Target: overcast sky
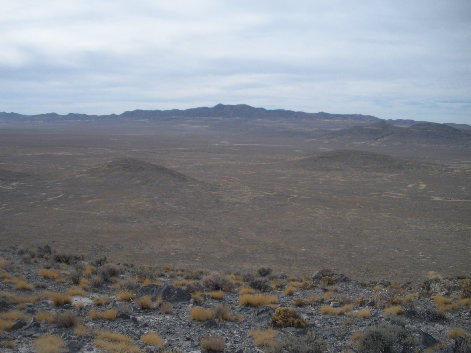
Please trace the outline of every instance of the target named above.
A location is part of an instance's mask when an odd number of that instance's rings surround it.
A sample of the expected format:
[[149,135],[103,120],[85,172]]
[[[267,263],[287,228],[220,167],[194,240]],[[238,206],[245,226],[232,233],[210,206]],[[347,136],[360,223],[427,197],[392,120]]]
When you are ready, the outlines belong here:
[[176,0],[168,1],[146,0],[73,0],[0,0],[0,111],[12,111],[27,114],[52,112],[63,113],[71,112],[105,114],[137,109],[164,109],[244,103],[259,107],[288,109],[316,112],[371,114],[383,118],[405,118],[430,121],[471,123],[471,0],[316,1],[268,1]]

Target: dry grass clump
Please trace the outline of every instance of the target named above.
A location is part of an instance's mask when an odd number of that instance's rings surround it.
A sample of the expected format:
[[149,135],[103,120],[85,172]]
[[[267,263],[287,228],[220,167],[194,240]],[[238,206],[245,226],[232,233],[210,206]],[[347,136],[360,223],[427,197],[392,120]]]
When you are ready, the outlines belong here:
[[205,321],[214,319],[214,309],[209,308],[205,308],[197,306],[193,307],[192,307],[190,311],[190,315],[191,319],[198,321]]
[[391,306],[384,309],[383,314],[386,316],[397,315],[402,313],[403,312],[403,308],[401,306],[397,305],[395,306]]
[[149,332],[141,337],[140,340],[147,345],[152,346],[153,346],[160,349],[164,346],[165,342],[163,338],[158,334],[153,332]]
[[415,300],[419,297],[418,293],[411,293],[407,295],[406,295],[404,299],[405,302],[408,303]]
[[99,296],[101,297],[97,297],[93,298],[93,304],[96,306],[103,306],[107,305],[111,302],[111,298],[107,296]]
[[198,291],[190,293],[192,298],[195,303],[199,304],[203,302],[204,300],[203,293],[201,291]]
[[467,340],[471,340],[471,338],[463,329],[456,327],[449,329],[448,334],[449,338],[454,339],[461,337]]
[[130,337],[125,335],[108,331],[104,331],[99,334],[95,340],[95,345],[102,349],[106,352],[111,353],[141,353],[140,349],[135,345]]
[[252,288],[248,287],[243,287],[239,290],[239,294],[241,295],[248,294],[254,294],[255,292],[256,291]]
[[74,330],[73,331],[76,336],[82,337],[87,335],[89,331],[89,329],[85,326],[82,324],[77,324],[74,328]]
[[291,302],[292,305],[300,307],[308,305],[314,302],[318,298],[315,296],[311,296],[309,299],[299,298],[296,299]]
[[43,277],[43,278],[56,280],[57,279],[60,277],[60,273],[56,270],[55,269],[51,269],[41,268],[39,271],[39,275]]
[[142,311],[143,310],[147,310],[152,308],[152,301],[150,297],[151,296],[144,296],[136,299],[136,303]]
[[34,340],[34,345],[37,353],[60,353],[64,347],[65,344],[63,340],[59,337],[52,335],[48,335],[44,336],[40,336]]
[[255,307],[262,306],[267,306],[269,305],[278,303],[278,299],[276,296],[266,295],[252,295],[246,294],[241,296],[239,301],[239,305],[246,306],[251,306]]
[[215,320],[219,322],[226,321],[233,321],[237,319],[241,320],[240,319],[240,316],[234,315],[230,312],[230,310],[227,306],[223,305],[217,305],[214,309],[214,316]]
[[293,286],[290,285],[285,288],[285,294],[289,296],[295,295],[294,294],[296,290]]
[[91,310],[89,314],[89,318],[92,320],[99,319],[103,319],[107,320],[112,321],[116,320],[117,314],[117,313],[116,309],[110,309],[103,312],[100,312],[95,310]]
[[49,324],[55,323],[57,319],[57,315],[54,314],[49,312],[43,311],[38,313],[34,316],[36,320],[41,321],[47,322]]
[[85,293],[83,289],[78,287],[75,287],[75,286],[67,290],[66,294],[70,296],[85,296]]
[[444,312],[458,309],[458,305],[453,303],[451,298],[449,298],[439,295],[437,295],[432,297],[437,306],[439,311]]
[[272,324],[276,327],[291,327],[302,328],[306,327],[310,324],[297,314],[296,310],[292,308],[282,307],[276,309],[273,315],[272,320]]
[[209,293],[209,294],[212,299],[216,299],[220,300],[224,298],[224,292],[220,290],[218,291],[213,291]]
[[320,313],[323,315],[337,315],[344,314],[353,310],[353,305],[349,304],[341,307],[333,307],[326,305],[325,305],[320,308]]
[[214,334],[207,334],[202,337],[200,342],[200,346],[204,353],[205,352],[224,352],[225,348],[225,344],[224,339],[222,336]]
[[65,294],[57,293],[50,293],[50,298],[56,307],[57,306],[62,306],[66,304],[70,304],[72,303],[72,299],[69,295]]
[[329,299],[333,297],[334,295],[334,293],[330,292],[325,292],[323,296],[323,299]]
[[83,290],[88,290],[90,285],[90,281],[86,278],[80,278],[79,283],[80,288],[85,289]]
[[33,285],[32,285],[28,283],[25,280],[21,279],[13,279],[14,287],[15,290],[20,290],[31,291],[34,289]]
[[117,295],[118,300],[123,301],[131,301],[135,296],[133,293],[127,290],[122,290],[124,291],[119,291]]
[[26,321],[28,321],[30,317],[27,315],[18,310],[14,310],[4,313],[0,314],[0,332],[11,329],[17,320],[22,319]]
[[65,311],[67,312],[59,313],[57,315],[57,323],[59,327],[68,328],[75,327],[78,323],[79,321],[77,316],[71,311]]
[[162,302],[162,304],[160,306],[161,309],[164,314],[168,314],[172,313],[173,309],[173,307],[171,303],[169,302]]
[[370,310],[365,308],[365,309],[360,310],[355,312],[351,312],[346,315],[354,317],[359,318],[366,318],[370,317],[371,313]]
[[278,331],[274,329],[270,328],[269,329],[263,330],[254,330],[250,331],[249,336],[253,337],[254,341],[257,346],[269,347],[273,346],[276,342],[275,338],[278,334]]

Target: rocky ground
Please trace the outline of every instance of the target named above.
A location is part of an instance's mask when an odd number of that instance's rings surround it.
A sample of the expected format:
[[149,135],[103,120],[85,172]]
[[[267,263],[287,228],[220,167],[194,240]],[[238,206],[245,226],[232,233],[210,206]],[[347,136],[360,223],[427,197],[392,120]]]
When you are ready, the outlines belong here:
[[89,259],[85,254],[73,255],[54,252],[49,246],[34,249],[9,248],[0,252],[0,352],[278,352],[471,352],[471,282],[469,278],[443,278],[435,272],[421,283],[396,284],[385,281],[362,283],[325,269],[313,272],[308,278],[279,276],[266,267],[254,273],[212,273],[190,269],[159,268],[114,263],[107,258]]

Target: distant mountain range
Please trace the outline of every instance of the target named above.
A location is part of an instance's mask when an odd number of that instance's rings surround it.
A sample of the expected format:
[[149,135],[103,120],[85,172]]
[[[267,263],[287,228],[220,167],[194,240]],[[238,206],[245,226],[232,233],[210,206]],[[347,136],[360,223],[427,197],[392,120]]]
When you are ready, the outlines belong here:
[[[444,124],[435,124],[426,122],[403,119],[394,119],[384,120],[371,115],[353,114],[333,114],[324,112],[312,113],[279,109],[273,110],[253,107],[245,104],[231,105],[218,104],[213,107],[201,107],[182,110],[178,109],[166,110],[141,110],[127,111],[120,114],[94,115],[71,113],[64,115],[53,113],[30,115],[25,115],[14,113],[0,112],[0,122],[14,123],[21,122],[32,122],[51,123],[73,121],[99,121],[103,122],[110,121],[175,121],[186,120],[199,121],[219,119],[226,123],[232,122],[255,123],[270,121],[293,123],[303,123],[297,127],[301,130],[311,123],[319,123],[316,128],[350,128],[348,134],[359,134],[368,136],[379,135],[376,137],[397,133],[404,134],[404,130],[394,130],[395,128],[417,126],[416,130],[426,129],[425,135],[444,133],[444,129],[439,133],[436,126],[447,126],[459,131],[466,130],[471,131],[471,125],[450,123]],[[452,130],[448,129],[445,134],[452,138],[462,138],[470,135],[464,135]],[[372,127],[365,127],[365,125],[376,124],[380,124]],[[335,125],[326,125],[324,124],[335,123]],[[344,131],[339,134],[348,133]],[[413,133],[413,129],[408,132]]]

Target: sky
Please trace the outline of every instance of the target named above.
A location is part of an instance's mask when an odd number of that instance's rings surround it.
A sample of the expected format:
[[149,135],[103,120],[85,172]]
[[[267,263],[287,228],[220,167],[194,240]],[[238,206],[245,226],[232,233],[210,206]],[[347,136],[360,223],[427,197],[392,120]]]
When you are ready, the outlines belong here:
[[181,109],[219,104],[247,104],[258,107],[316,112],[369,114],[386,119],[408,119],[471,124],[471,0],[382,0],[268,1],[182,0],[163,1],[151,0],[41,0],[0,0],[0,111],[34,114],[51,112],[68,113],[108,114],[137,109]]

